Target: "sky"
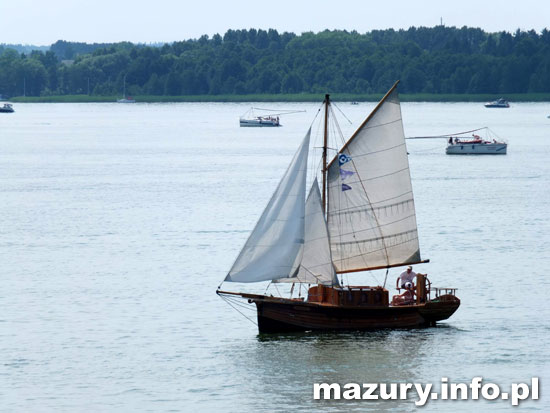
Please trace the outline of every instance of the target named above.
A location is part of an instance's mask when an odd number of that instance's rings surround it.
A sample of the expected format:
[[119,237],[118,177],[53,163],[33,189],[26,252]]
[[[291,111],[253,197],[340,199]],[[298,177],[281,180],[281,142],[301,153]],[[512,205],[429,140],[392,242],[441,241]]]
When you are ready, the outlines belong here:
[[364,33],[376,29],[406,29],[412,26],[432,27],[441,23],[447,26],[461,26],[479,27],[489,32],[508,31],[513,33],[516,29],[541,31],[545,27],[550,29],[550,0],[487,0],[460,0],[456,1],[436,0],[392,0],[380,1],[356,0],[320,1],[300,0],[280,0],[273,2],[262,2],[246,0],[192,0],[87,0],[0,0],[0,43],[15,44],[49,45],[58,40],[98,43],[129,41],[136,43],[168,42],[198,38],[202,35],[224,34],[228,29],[274,29],[298,34],[309,31],[315,32],[338,29]]

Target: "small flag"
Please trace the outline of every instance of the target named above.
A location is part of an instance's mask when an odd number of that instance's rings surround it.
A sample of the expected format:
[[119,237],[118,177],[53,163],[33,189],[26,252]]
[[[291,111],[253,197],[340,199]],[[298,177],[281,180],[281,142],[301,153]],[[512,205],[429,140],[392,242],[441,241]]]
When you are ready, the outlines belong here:
[[350,171],[342,169],[340,169],[340,175],[342,180],[344,180],[349,177],[355,174],[355,172]]
[[342,184],[342,191],[344,191],[351,190],[352,188],[352,187],[346,184]]
[[351,161],[352,158],[344,154],[340,154],[338,157],[340,166],[350,161]]

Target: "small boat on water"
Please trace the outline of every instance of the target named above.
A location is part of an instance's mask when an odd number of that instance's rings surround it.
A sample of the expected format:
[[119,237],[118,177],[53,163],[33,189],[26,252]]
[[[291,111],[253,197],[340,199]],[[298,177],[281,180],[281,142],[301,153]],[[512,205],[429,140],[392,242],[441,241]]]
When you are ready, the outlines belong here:
[[12,104],[8,103],[4,103],[1,107],[0,105],[0,113],[13,113],[14,111]]
[[495,140],[491,141],[485,141],[481,139],[462,140],[455,138],[454,142],[449,142],[446,148],[446,154],[453,155],[461,155],[465,154],[472,155],[482,155],[486,154],[501,155],[505,155],[507,152],[507,143],[503,142],[499,142]]
[[[244,114],[239,118],[240,127],[277,127],[282,126],[280,122],[279,116],[284,115],[295,113],[304,112],[306,111],[279,111],[268,109],[264,109],[256,108],[252,107]],[[255,110],[266,112],[263,114],[256,114]],[[269,114],[268,112],[279,112]]]
[[270,116],[258,116],[251,118],[246,118],[240,117],[239,122],[241,127],[277,127],[281,126],[278,116],[274,117]]
[[510,106],[508,102],[504,99],[503,98],[499,98],[499,99],[494,101],[485,103],[484,106],[487,108],[509,108]]
[[[451,155],[482,155],[486,154],[501,155],[505,155],[507,151],[507,143],[501,139],[492,131],[488,127],[484,127],[468,131],[452,134],[432,136],[427,136],[409,137],[405,139],[444,139],[447,141],[446,154]],[[477,134],[482,133],[484,137]]]
[[486,136],[482,137],[474,132],[470,137],[466,137],[459,135],[448,136],[446,151],[446,154],[451,155],[505,155],[507,152],[507,143],[496,136],[497,135],[488,128],[483,128],[476,131],[485,131]]
[[[306,199],[306,184],[312,127],[308,130],[293,159],[231,269],[216,291],[218,295],[230,303],[242,299],[256,306],[258,330],[265,333],[318,330],[360,330],[430,326],[448,318],[459,308],[460,301],[455,295],[456,288],[434,288],[425,274],[416,274],[416,286],[405,283],[406,291],[390,298],[386,283],[373,285],[346,285],[337,275],[379,270],[386,270],[386,277],[390,268],[430,262],[421,258],[413,194],[399,99],[396,82],[354,134],[327,159],[332,146],[328,144],[329,133],[341,131],[335,121],[329,95],[323,100],[324,119],[319,119],[323,135],[322,158]],[[288,296],[257,294],[221,290],[222,283],[255,283],[268,281],[280,286],[292,284]],[[302,285],[308,285],[306,298],[301,296]],[[299,287],[298,297],[292,297],[295,285]],[[321,173],[320,186],[316,176]]]
[[130,96],[128,96],[117,100],[117,103],[133,103],[137,102]]
[[117,103],[134,103],[137,101],[130,96],[126,96],[125,87],[126,80],[126,76],[125,74],[123,81],[123,98],[117,100]]

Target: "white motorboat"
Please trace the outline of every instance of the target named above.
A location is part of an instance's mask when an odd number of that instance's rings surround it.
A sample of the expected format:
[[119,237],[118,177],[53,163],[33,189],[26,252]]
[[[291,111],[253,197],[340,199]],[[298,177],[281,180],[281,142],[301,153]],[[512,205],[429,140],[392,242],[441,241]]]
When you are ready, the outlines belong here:
[[487,137],[483,138],[475,133],[470,137],[466,138],[458,136],[448,136],[448,143],[446,149],[446,154],[455,155],[469,154],[478,155],[486,154],[505,155],[507,151],[507,143],[501,140],[497,140],[495,134],[490,132],[489,128],[483,128],[486,132]]
[[476,140],[467,141],[463,141],[459,140],[458,142],[454,142],[449,144],[446,148],[446,154],[454,155],[469,154],[480,155],[484,154],[505,155],[507,151],[507,143],[494,141],[495,142],[482,141],[480,142]]
[[487,108],[509,108],[510,106],[508,102],[505,99],[501,98],[500,99],[490,102],[485,103],[484,106]]
[[3,106],[0,106],[0,113],[13,113],[14,111],[12,104],[8,103],[4,103]]

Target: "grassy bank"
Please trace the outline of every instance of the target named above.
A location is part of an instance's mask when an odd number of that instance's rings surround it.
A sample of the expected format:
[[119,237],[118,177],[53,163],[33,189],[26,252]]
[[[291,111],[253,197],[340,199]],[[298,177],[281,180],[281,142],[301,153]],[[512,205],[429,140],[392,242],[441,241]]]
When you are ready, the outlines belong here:
[[[319,102],[323,100],[325,94],[253,94],[249,95],[200,95],[178,96],[134,96],[137,102],[149,103],[164,102]],[[550,93],[529,93],[525,94],[505,94],[501,95],[495,94],[399,94],[402,102],[484,102],[494,100],[500,97],[504,97],[511,102],[550,102]],[[48,102],[55,103],[116,102],[117,96],[64,95],[56,96],[26,97],[20,96],[10,98],[11,102],[44,103]],[[332,100],[339,101],[376,102],[384,95],[380,94],[345,94],[335,93],[330,95]]]

